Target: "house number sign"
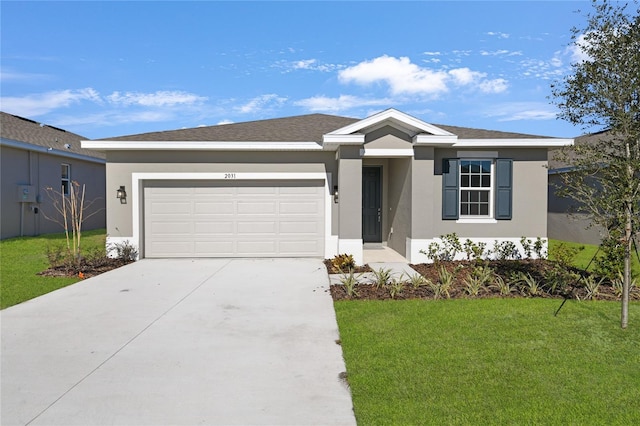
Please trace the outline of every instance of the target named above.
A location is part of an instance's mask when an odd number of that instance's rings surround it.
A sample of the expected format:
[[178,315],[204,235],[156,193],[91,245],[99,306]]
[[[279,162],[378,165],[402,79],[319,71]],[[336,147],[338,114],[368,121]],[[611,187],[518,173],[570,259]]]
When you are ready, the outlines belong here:
[[224,175],[224,179],[236,179],[236,173],[225,173]]

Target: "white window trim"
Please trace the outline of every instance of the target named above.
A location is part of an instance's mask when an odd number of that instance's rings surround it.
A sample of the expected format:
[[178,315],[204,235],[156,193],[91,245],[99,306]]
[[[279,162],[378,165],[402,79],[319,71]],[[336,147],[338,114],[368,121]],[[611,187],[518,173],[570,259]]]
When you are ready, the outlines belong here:
[[[68,177],[64,178],[61,173],[61,188],[64,196],[69,195],[70,195],[71,189],[71,165],[67,163],[61,163],[61,167],[66,167],[67,169],[67,176]],[[64,189],[64,185],[62,185],[62,182],[66,182],[65,181],[67,182],[67,192],[65,193]]]
[[477,157],[474,158],[466,157],[464,158],[460,158],[458,173],[459,182],[461,182],[461,169],[463,161],[491,161],[490,171],[491,185],[487,191],[483,188],[462,187],[461,183],[459,184],[458,193],[458,209],[461,209],[462,197],[461,195],[463,190],[478,190],[489,192],[489,215],[464,215],[460,214],[457,223],[490,223],[495,220],[494,211],[494,204],[495,202],[494,198],[495,176],[495,158]]

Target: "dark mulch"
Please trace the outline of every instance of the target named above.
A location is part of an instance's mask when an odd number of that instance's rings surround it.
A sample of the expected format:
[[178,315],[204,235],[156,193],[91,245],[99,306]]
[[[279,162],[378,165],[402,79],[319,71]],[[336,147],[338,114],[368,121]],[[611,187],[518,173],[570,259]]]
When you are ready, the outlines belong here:
[[[344,272],[342,271],[341,271],[333,265],[332,260],[333,259],[325,259],[324,261],[325,267],[326,267],[329,274],[339,274]],[[358,266],[353,270],[354,272],[355,273],[372,272],[372,269],[368,266],[370,265],[364,265],[362,266]]]
[[[579,299],[583,300],[587,298],[587,291],[582,283],[572,282],[561,289],[551,289],[547,279],[552,273],[561,270],[558,265],[548,260],[526,260],[487,261],[482,264],[489,267],[507,282],[513,282],[518,273],[528,274],[539,283],[541,288],[539,294],[531,297],[525,284],[512,284],[513,292],[507,296],[501,295],[497,286],[492,285],[484,286],[477,295],[472,296],[467,293],[466,282],[477,263],[466,261],[442,262],[438,264],[411,264],[410,266],[429,281],[437,283],[440,277],[439,268],[443,267],[455,275],[454,283],[449,291],[449,298],[488,298],[505,297],[509,298],[520,297],[563,298]],[[392,296],[392,289],[390,285],[377,287],[373,284],[357,284],[356,289],[357,295],[348,296],[345,286],[339,284],[330,286],[330,292],[334,300],[357,299],[361,300],[414,299],[434,299],[435,295],[434,290],[428,285],[422,285],[416,288],[412,287],[410,283],[405,283],[401,290]],[[605,281],[600,285],[596,299],[601,300],[619,300],[610,281]],[[563,267],[566,272],[572,272],[579,276],[588,276],[587,272],[575,268]],[[629,296],[634,300],[640,300],[640,291],[636,288]],[[444,294],[441,298],[447,298]]]
[[132,262],[131,260],[102,257],[103,258],[89,259],[82,259],[78,265],[65,264],[56,266],[39,273],[38,275],[49,276],[68,276],[66,277],[78,276],[82,278],[89,278],[120,267]]

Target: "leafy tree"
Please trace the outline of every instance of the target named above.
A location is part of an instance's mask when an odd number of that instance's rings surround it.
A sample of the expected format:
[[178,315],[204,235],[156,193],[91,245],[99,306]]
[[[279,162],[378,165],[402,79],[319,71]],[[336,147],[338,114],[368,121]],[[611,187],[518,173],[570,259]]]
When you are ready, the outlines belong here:
[[592,0],[592,11],[586,15],[587,21],[585,28],[572,28],[572,46],[582,53],[583,58],[572,65],[572,73],[551,86],[553,102],[560,108],[559,118],[581,126],[586,131],[599,132],[586,143],[561,150],[556,159],[571,167],[572,172],[562,174],[562,185],[558,194],[570,197],[577,202],[576,210],[590,217],[591,223],[605,231],[604,243],[623,246],[624,285],[622,298],[621,327],[627,328],[629,293],[631,278],[631,258],[633,245],[640,228],[640,8],[637,0],[633,2],[636,12],[629,12],[629,4]]

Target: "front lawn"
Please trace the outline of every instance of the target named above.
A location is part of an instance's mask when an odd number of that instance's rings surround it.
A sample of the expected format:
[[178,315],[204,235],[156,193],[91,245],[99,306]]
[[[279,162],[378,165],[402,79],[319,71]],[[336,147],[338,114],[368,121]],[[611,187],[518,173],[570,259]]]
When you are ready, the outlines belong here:
[[494,299],[462,300],[346,301],[335,302],[335,307],[357,422],[361,425],[392,424],[640,424],[640,303],[630,303],[628,330],[619,328],[620,302],[568,301],[555,318],[554,313],[563,301],[556,299]]
[[[0,310],[39,296],[74,283],[81,279],[78,277],[53,277],[36,275],[48,268],[47,249],[64,246],[65,240],[64,234],[49,234],[36,237],[25,237],[9,239],[0,241]],[[104,254],[106,233],[104,229],[83,232],[82,245],[85,253],[94,253],[99,252]]]

